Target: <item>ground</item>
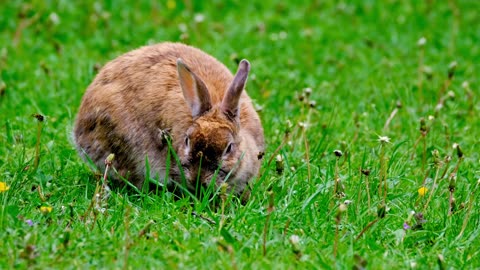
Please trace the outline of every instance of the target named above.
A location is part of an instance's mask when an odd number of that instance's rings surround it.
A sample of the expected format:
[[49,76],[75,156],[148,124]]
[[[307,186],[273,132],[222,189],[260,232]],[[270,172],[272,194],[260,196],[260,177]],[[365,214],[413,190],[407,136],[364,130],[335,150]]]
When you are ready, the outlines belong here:
[[[480,34],[478,28],[480,4],[475,1],[305,1],[174,1],[140,1],[10,1],[0,4],[0,205],[0,268],[89,268],[160,269],[164,268],[327,269],[386,269],[472,269],[480,266],[479,161],[479,84]],[[252,182],[252,197],[244,206],[235,198],[220,196],[215,205],[206,198],[199,200],[189,197],[177,199],[169,192],[151,193],[113,190],[108,198],[95,199],[95,190],[103,172],[92,171],[78,156],[71,140],[72,125],[83,93],[102,65],[120,54],[141,46],[163,41],[179,41],[198,47],[217,58],[234,72],[239,59],[248,58],[252,67],[247,89],[259,110],[264,125],[267,144],[261,175]]]

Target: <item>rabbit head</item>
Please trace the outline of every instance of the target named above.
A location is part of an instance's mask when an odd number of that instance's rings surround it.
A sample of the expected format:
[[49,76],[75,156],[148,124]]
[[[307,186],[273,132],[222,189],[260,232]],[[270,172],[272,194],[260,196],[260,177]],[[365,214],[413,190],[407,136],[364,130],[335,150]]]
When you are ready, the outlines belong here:
[[254,152],[259,150],[251,146],[256,144],[249,143],[250,138],[240,127],[240,99],[245,86],[250,68],[248,60],[242,60],[239,64],[238,70],[224,96],[220,104],[212,104],[210,95],[205,83],[179,58],[177,64],[178,76],[185,100],[192,113],[192,123],[182,138],[173,138],[176,144],[176,149],[188,188],[194,190],[200,186],[208,186],[212,184],[217,187],[224,182],[228,183],[229,190],[233,190],[237,194],[242,193],[249,179],[258,173],[259,162]]

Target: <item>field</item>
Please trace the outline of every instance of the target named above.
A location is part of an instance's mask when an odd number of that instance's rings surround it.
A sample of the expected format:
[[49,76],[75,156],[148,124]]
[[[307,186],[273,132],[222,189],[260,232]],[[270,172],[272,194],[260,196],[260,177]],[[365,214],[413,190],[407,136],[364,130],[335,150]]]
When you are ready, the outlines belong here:
[[[7,269],[345,269],[474,269],[480,267],[480,127],[479,114],[480,4],[476,1],[280,1],[121,1],[3,1],[0,5],[0,206],[0,269]],[[164,41],[179,41],[199,48],[219,59],[234,73],[239,59],[247,58],[253,67],[246,89],[258,108],[264,126],[267,147],[260,176],[251,183],[252,198],[243,206],[237,198],[220,194],[214,204],[209,198],[176,197],[167,191],[139,192],[114,189],[108,198],[96,200],[95,191],[103,172],[95,172],[78,157],[71,139],[72,127],[83,93],[102,65],[121,54],[144,45]]]

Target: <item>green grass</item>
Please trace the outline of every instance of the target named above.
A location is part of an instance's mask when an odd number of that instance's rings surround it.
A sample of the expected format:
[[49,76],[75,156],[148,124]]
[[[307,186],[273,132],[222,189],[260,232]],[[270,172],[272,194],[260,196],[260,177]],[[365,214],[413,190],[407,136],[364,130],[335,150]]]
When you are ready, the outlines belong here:
[[[0,138],[0,181],[11,187],[0,195],[0,269],[84,268],[217,269],[223,268],[256,269],[328,268],[350,269],[364,260],[368,269],[449,269],[471,269],[480,267],[480,222],[478,181],[480,177],[479,65],[480,54],[478,26],[480,5],[475,1],[350,1],[342,4],[331,1],[312,1],[308,4],[271,1],[168,1],[31,1],[8,1],[0,4]],[[97,67],[125,52],[143,45],[169,40],[185,42],[207,51],[234,71],[237,59],[246,58],[253,64],[247,90],[260,108],[268,146],[261,176],[254,181],[252,199],[245,205],[227,198],[224,213],[205,200],[175,199],[170,193],[138,194],[116,190],[111,193],[106,214],[88,214],[96,183],[94,173],[79,159],[70,139],[73,122],[84,91],[95,75]],[[34,169],[38,122],[32,115],[39,113],[46,117],[42,125],[39,166]],[[454,212],[449,215],[450,175],[455,171]],[[417,220],[409,216],[411,211],[423,213],[425,222],[421,228],[413,228]],[[313,90],[307,101],[315,101],[312,108],[299,98],[307,86]],[[402,105],[385,130],[384,125],[398,102]],[[458,62],[452,80],[448,81],[449,64],[454,61]],[[388,188],[385,200],[378,187],[384,178]],[[455,98],[446,98],[441,110],[434,109],[450,90]],[[337,191],[343,191],[345,197],[334,196],[335,179],[341,179]],[[421,137],[420,120],[426,119],[427,135]],[[460,159],[452,145],[457,142],[465,155]],[[40,206],[52,206],[52,213],[42,214]],[[381,145],[378,136],[388,136],[391,142]],[[424,185],[429,190],[422,198],[417,191]],[[291,130],[286,143],[282,144],[286,128]],[[427,40],[423,47],[416,45],[422,36]],[[351,201],[344,212],[340,211],[346,199]],[[337,159],[333,150],[342,150],[343,156]],[[431,69],[431,78],[424,72],[425,66]],[[383,209],[387,210],[383,218],[376,217]],[[406,220],[412,229],[402,229]],[[288,240],[298,235],[299,243]],[[370,170],[368,178],[360,172]],[[438,150],[438,159],[431,153]],[[433,187],[437,169],[439,174]]]

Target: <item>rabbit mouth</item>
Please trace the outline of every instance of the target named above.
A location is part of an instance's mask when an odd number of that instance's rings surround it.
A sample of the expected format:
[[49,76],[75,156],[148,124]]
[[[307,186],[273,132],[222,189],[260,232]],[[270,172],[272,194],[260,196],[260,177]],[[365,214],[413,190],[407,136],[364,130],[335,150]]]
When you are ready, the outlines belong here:
[[208,171],[202,175],[199,179],[195,178],[191,179],[194,184],[197,180],[203,185],[206,186],[210,185],[213,181],[217,185],[221,184],[221,183],[225,182],[225,178],[228,174],[228,171],[227,171],[223,169],[218,169],[220,170],[212,171]]

